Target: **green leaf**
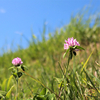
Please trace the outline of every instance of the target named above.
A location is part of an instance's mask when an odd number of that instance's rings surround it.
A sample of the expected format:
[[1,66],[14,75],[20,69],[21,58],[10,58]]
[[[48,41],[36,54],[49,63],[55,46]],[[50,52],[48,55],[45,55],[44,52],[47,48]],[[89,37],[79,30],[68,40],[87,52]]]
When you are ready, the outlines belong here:
[[34,95],[33,100],[38,100],[36,99],[37,95],[38,94],[35,94],[35,97]]
[[10,98],[12,89],[14,88],[14,84],[7,93],[6,96],[7,99]]
[[16,66],[13,66],[9,68],[9,70],[14,68]]
[[2,90],[5,91],[7,79],[5,79],[2,84]]
[[15,66],[12,70],[12,73],[17,73],[17,70]]
[[37,100],[48,100],[43,96],[39,96],[38,95]]
[[33,98],[33,100],[47,100],[45,96],[47,95],[40,95],[36,94]]
[[55,100],[55,94],[49,94],[46,100]]
[[64,82],[63,78],[56,78],[55,76],[55,78],[59,85],[58,84],[59,89],[61,87],[63,87],[64,83]]
[[45,95],[46,94],[46,90],[48,89],[44,88],[43,88],[40,94],[41,95]]
[[61,83],[63,80],[63,78],[56,78],[55,76],[56,81],[59,83]]
[[22,65],[21,68],[24,72],[26,68],[27,70],[28,68],[24,65]]
[[21,65],[20,65],[15,68],[18,68],[20,71],[21,69]]
[[86,50],[80,46],[75,46],[75,49]]
[[65,58],[65,57],[69,51],[70,49],[71,48],[67,49],[68,50],[64,53],[63,58]]
[[25,69],[22,65],[21,68],[24,72],[25,70]]
[[16,79],[17,77],[17,73],[13,73],[13,75]]
[[9,90],[10,86],[11,80],[13,77],[13,75],[11,75],[8,81],[7,86],[7,92]]
[[22,72],[18,72],[17,74],[19,78],[22,76]]

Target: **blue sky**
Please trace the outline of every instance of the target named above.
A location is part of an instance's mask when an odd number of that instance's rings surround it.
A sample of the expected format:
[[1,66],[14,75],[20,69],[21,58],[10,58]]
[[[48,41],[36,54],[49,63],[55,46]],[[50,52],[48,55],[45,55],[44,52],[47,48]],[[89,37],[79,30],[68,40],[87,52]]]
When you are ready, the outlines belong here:
[[33,30],[34,34],[39,38],[40,38],[42,30],[43,30],[43,24],[45,23],[48,30],[48,32],[52,32],[57,28],[59,28],[69,23],[71,15],[74,14],[78,13],[83,7],[87,6],[91,8],[91,13],[98,12],[100,12],[100,0],[0,0],[0,53],[2,53],[2,48],[4,48],[6,50],[10,49],[14,50],[20,45],[24,48],[28,47],[28,44],[26,40],[20,35],[23,34],[29,41],[31,38],[31,30]]

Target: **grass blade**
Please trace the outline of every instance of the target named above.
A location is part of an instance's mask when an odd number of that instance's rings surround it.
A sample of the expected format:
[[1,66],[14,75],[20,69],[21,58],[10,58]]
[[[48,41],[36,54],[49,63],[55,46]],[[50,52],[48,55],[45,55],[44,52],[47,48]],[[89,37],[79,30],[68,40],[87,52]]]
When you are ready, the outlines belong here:
[[88,58],[87,59],[85,63],[82,68],[81,73],[85,67],[86,70],[86,65],[88,62],[90,58],[93,53],[93,50],[92,52]]
[[91,83],[95,90],[99,93],[97,88],[95,86],[93,82],[90,78],[85,70],[83,68],[83,70],[85,73],[87,78]]

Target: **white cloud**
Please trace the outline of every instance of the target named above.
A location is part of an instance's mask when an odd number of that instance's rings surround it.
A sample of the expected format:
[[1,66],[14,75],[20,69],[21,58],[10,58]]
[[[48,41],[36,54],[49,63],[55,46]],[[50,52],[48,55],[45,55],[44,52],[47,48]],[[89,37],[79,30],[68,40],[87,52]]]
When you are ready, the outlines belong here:
[[14,33],[22,35],[22,32],[17,31]]
[[6,10],[4,9],[0,9],[0,13],[6,13]]

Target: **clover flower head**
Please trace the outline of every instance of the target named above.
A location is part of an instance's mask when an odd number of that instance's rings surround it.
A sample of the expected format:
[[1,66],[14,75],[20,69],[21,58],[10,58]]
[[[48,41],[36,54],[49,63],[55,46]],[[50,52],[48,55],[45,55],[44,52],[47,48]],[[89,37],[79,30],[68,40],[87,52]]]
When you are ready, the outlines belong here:
[[70,45],[71,46],[73,47],[76,46],[80,46],[79,42],[77,42],[77,40],[72,37],[73,38],[67,38],[69,39],[64,41],[67,43],[64,43],[64,49],[68,49]]
[[22,63],[21,58],[17,57],[18,58],[14,58],[12,61],[12,64],[16,66],[18,66],[22,64],[23,62]]

